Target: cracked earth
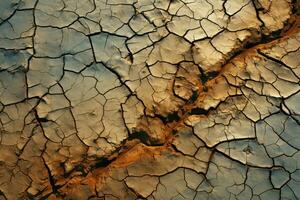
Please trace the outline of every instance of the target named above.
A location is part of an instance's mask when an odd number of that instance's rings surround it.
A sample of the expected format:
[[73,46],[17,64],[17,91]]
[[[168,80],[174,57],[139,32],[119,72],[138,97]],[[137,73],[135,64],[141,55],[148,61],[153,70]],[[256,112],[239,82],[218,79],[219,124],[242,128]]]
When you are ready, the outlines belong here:
[[0,0],[0,200],[55,199],[80,200],[128,200],[141,199],[157,200],[248,199],[263,200],[278,199],[295,200],[300,199],[300,33],[299,1],[293,0]]

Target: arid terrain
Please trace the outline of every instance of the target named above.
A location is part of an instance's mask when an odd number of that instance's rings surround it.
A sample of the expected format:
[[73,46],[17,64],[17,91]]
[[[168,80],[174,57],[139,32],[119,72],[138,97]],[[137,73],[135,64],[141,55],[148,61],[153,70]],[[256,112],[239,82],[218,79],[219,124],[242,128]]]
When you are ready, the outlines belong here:
[[300,200],[300,1],[294,0],[0,0],[0,200],[27,200],[31,199],[48,200],[203,200],[207,199],[220,200]]

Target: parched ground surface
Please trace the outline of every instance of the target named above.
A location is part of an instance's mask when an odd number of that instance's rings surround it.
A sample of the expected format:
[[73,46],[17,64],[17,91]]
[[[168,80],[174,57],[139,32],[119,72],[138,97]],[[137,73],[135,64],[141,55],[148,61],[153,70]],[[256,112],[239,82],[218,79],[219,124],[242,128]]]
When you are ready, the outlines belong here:
[[54,199],[83,200],[133,200],[138,199],[161,200],[244,199],[267,200],[280,199],[295,200],[300,199],[300,21],[298,15],[299,1],[288,0],[0,0],[0,200]]

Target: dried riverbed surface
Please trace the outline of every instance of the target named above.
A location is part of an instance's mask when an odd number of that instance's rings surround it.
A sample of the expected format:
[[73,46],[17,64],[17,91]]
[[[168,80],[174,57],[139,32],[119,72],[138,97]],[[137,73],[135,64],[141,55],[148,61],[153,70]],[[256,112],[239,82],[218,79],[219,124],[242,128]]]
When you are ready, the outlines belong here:
[[154,200],[253,199],[257,200],[284,199],[300,199],[300,35],[299,1],[292,0],[0,0],[0,200],[36,199],[103,200],[124,200],[145,199]]

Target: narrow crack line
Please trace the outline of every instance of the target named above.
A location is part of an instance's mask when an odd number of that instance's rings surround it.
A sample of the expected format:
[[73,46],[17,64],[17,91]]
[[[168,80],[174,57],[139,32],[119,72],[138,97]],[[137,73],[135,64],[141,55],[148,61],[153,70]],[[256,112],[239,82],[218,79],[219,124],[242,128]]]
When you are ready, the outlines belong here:
[[59,194],[59,187],[56,186],[56,182],[53,176],[52,175],[51,171],[49,167],[46,163],[45,159],[42,157],[42,159],[44,163],[44,165],[47,171],[49,180],[52,190],[53,193],[55,194]]

